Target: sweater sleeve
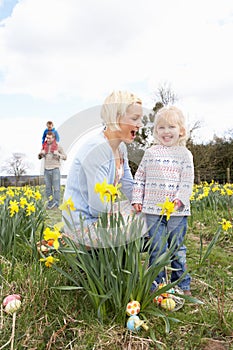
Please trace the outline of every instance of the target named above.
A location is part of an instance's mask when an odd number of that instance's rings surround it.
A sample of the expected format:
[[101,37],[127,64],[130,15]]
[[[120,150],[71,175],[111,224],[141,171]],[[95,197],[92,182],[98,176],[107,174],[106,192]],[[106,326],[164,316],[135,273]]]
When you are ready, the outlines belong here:
[[133,188],[132,199],[131,203],[134,204],[139,203],[137,204],[141,204],[143,203],[145,187],[146,175],[146,151],[143,157],[135,174],[134,179],[134,184]]
[[48,130],[49,129],[45,129],[42,136],[42,146],[44,144]]
[[56,142],[59,142],[60,141],[60,137],[58,132],[57,131],[57,130],[54,131]]
[[59,146],[58,149],[59,154],[60,158],[60,159],[65,160],[67,159],[67,155],[66,154],[61,146]]
[[180,185],[179,190],[177,193],[176,198],[180,200],[185,206],[189,204],[191,194],[192,194],[193,185],[194,181],[194,170],[193,157],[190,151],[186,150],[187,151],[184,158],[182,170],[180,177]]

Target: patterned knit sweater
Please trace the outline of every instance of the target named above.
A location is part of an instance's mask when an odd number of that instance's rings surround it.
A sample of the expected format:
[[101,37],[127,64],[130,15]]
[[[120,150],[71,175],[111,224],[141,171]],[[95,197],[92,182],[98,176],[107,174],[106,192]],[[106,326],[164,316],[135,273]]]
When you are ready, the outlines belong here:
[[168,196],[169,202],[178,199],[183,203],[183,206],[177,211],[172,214],[174,216],[183,216],[190,215],[190,195],[191,197],[194,178],[194,173],[193,158],[191,153],[185,146],[176,146],[168,147],[161,145],[154,145],[145,151],[144,155],[135,175],[132,199],[132,204],[137,203],[143,204],[142,213],[161,215],[161,207],[157,204],[163,204]]

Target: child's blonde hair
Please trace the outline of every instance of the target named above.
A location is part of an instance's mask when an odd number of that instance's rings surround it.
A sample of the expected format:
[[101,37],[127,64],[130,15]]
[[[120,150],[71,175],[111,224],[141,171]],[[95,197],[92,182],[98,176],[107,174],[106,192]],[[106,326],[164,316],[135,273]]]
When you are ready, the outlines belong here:
[[186,145],[187,137],[187,132],[185,122],[185,118],[183,112],[178,108],[174,106],[171,106],[167,107],[162,107],[157,113],[155,117],[154,124],[153,137],[154,135],[154,144],[159,144],[160,142],[158,138],[157,129],[158,123],[162,120],[164,120],[170,123],[174,123],[179,125],[181,134],[180,135],[178,144],[184,146]]
[[142,104],[142,103],[141,99],[134,94],[127,91],[113,91],[105,100],[101,110],[101,117],[105,125],[106,125],[113,131],[120,130],[119,123],[119,118],[125,114],[129,106],[135,104]]

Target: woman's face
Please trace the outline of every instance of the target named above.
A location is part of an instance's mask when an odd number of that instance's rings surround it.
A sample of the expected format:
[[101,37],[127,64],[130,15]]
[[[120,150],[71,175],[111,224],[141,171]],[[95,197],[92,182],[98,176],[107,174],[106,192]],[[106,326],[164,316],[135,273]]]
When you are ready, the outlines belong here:
[[123,141],[127,143],[131,143],[135,138],[136,137],[136,133],[142,125],[142,116],[143,112],[142,107],[140,104],[133,104],[135,105],[130,105],[127,109],[125,115],[121,116],[119,120],[119,125],[121,130],[119,132],[118,137]]

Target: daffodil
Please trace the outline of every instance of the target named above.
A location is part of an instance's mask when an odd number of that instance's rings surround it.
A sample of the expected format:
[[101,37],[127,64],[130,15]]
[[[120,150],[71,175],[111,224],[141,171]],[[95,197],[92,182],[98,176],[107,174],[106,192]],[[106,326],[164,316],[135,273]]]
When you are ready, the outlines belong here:
[[103,203],[106,202],[112,201],[113,202],[115,201],[117,197],[120,197],[120,193],[119,189],[121,185],[119,184],[118,184],[115,186],[111,184],[107,184],[106,179],[104,179],[103,183],[96,183],[95,188],[95,192],[100,194],[100,198]]
[[161,214],[162,215],[166,215],[167,217],[167,222],[170,218],[171,212],[172,214],[175,210],[174,207],[175,209],[175,204],[173,202],[169,201],[169,200],[168,196],[163,204],[158,204],[158,206],[162,207]]
[[32,196],[33,198],[33,191],[30,187],[26,187],[24,190],[24,192],[25,196],[29,198],[29,200]]
[[59,248],[59,243],[58,239],[61,238],[61,233],[56,229],[55,228],[53,232],[50,228],[46,228],[44,232],[44,239],[49,242],[47,243],[50,245],[52,244],[56,250]]
[[19,206],[17,201],[16,200],[12,201],[14,200],[10,200],[10,204],[8,208],[9,210],[10,208],[10,215],[11,217],[14,216],[15,213],[18,213],[19,209]]
[[26,216],[30,216],[32,213],[36,211],[36,209],[34,205],[34,203],[28,203],[27,205],[26,212]]
[[222,221],[218,223],[222,225],[222,229],[225,231],[228,231],[228,229],[232,228],[232,225],[230,221],[225,219],[222,219]]
[[26,198],[25,197],[21,197],[19,203],[19,204],[21,208],[25,208],[25,207],[28,203]]
[[3,205],[6,198],[6,196],[5,195],[1,195],[0,198],[0,206],[2,203]]
[[231,189],[227,188],[226,187],[226,192],[228,196],[232,196],[233,195],[233,191]]
[[45,266],[47,267],[51,267],[56,261],[59,261],[59,259],[53,257],[53,256],[49,256],[45,258],[41,258],[40,261],[45,262]]
[[62,203],[59,207],[60,210],[64,210],[67,211],[68,214],[70,214],[70,211],[74,211],[77,209],[74,207],[74,203],[71,197],[69,197],[66,201]]
[[6,195],[10,197],[14,197],[15,193],[14,192],[10,187],[6,192]]
[[34,193],[34,197],[36,200],[40,200],[42,197],[40,192],[39,191],[35,191]]

